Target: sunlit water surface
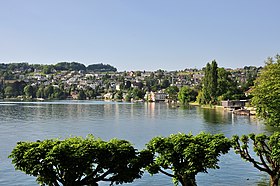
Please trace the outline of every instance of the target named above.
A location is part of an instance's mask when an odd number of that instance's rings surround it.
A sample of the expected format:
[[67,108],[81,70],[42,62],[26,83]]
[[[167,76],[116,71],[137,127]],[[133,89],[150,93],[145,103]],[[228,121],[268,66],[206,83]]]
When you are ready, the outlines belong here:
[[[164,103],[142,103],[136,104],[113,102],[91,101],[59,101],[55,102],[0,102],[0,185],[37,185],[35,178],[15,170],[8,156],[18,141],[32,141],[41,140],[49,138],[63,138],[71,136],[80,136],[84,137],[88,134],[92,134],[105,140],[116,138],[128,140],[132,143],[140,150],[144,148],[146,143],[152,138],[159,135],[164,136],[180,132],[197,134],[202,131],[213,133],[223,133],[228,137],[237,134],[259,133],[263,132],[269,134],[276,130],[275,128],[267,127],[253,117],[243,116],[236,116],[224,110],[204,109],[197,107],[190,107],[184,109],[170,106]],[[208,174],[204,173],[197,174],[197,184],[202,186],[215,185],[219,186],[230,185],[257,185],[261,186],[268,185],[269,179],[267,175],[258,171],[250,164],[243,161],[232,150],[228,154],[221,156],[219,165],[221,169],[209,170]],[[146,172],[143,177],[127,185],[143,186],[147,185],[152,186],[166,186],[173,185],[171,179],[163,175],[157,175],[151,176]],[[100,185],[109,185],[109,183],[100,183]]]

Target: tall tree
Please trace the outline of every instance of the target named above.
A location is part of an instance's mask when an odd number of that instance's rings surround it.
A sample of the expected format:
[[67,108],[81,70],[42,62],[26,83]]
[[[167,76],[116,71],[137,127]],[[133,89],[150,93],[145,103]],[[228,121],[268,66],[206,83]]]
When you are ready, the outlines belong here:
[[54,88],[52,85],[49,85],[44,88],[44,93],[45,97],[49,99],[53,98]]
[[211,95],[210,93],[212,101],[215,102],[217,99],[217,95],[218,79],[218,66],[216,61],[214,61],[216,60],[212,61],[211,66],[211,78],[212,84],[210,84],[211,86],[210,85],[211,91]]
[[[274,134],[270,136],[266,136],[265,134],[261,134],[255,135],[256,134],[243,135],[240,139],[239,136],[233,136],[232,141],[233,146],[236,153],[240,155],[241,157],[242,158],[251,163],[259,170],[265,172],[270,175],[270,185],[273,186],[278,186],[279,179],[280,177],[280,134],[279,132],[275,132]],[[250,154],[250,150],[249,143],[250,139],[252,141],[253,149],[256,155],[259,159],[255,159],[255,157]]]
[[36,93],[36,97],[39,98],[45,98],[44,93],[44,86],[42,85],[37,89]]
[[115,139],[105,142],[100,139],[96,139],[92,136],[88,136],[87,138],[76,137],[63,140],[53,139],[34,142],[19,142],[9,157],[12,158],[12,162],[15,166],[15,168],[24,172],[29,175],[36,176],[38,184],[43,184],[57,186],[62,184],[66,186],[79,185],[93,185],[97,186],[99,181],[107,181],[113,184],[119,184],[132,182],[134,179],[141,178],[143,173],[142,168],[152,161],[152,154],[148,151],[144,151],[138,152],[128,141]]
[[253,87],[252,92],[253,97],[252,99],[252,103],[256,108],[257,114],[265,120],[267,124],[276,126],[280,126],[280,111],[279,107],[280,103],[280,55],[276,55],[275,60],[272,59],[274,58],[269,58],[266,62],[266,64],[257,78]]
[[27,98],[32,98],[34,96],[34,92],[32,91],[34,91],[32,86],[30,85],[26,85],[24,88],[24,93]]
[[230,76],[230,72],[226,71],[224,68],[218,68],[218,79],[217,83],[218,81],[217,88],[217,95],[219,95],[219,96],[227,93],[227,92],[230,88],[231,87],[232,87],[233,82],[231,78],[228,76]]
[[212,104],[216,103],[217,99],[217,94],[218,80],[218,76],[217,71],[218,67],[216,62],[215,60],[210,63],[207,63],[207,64],[204,70],[204,74],[205,74],[203,79],[202,98],[203,99],[199,100],[200,104]]
[[231,145],[230,140],[225,137],[221,134],[207,134],[203,132],[195,136],[191,134],[173,134],[168,137],[156,137],[151,140],[147,145],[147,149],[151,151],[154,155],[154,159],[153,163],[146,168],[150,174],[162,173],[172,178],[177,186],[178,182],[180,182],[182,186],[195,186],[196,184],[195,176],[200,172],[204,172],[207,173],[207,169],[212,168],[214,169],[219,168],[218,163],[218,157],[222,154],[226,154],[229,150]]
[[58,87],[54,87],[53,92],[53,98],[56,99],[63,99],[67,98],[68,94],[69,95],[66,90],[62,90],[64,89],[60,86]]

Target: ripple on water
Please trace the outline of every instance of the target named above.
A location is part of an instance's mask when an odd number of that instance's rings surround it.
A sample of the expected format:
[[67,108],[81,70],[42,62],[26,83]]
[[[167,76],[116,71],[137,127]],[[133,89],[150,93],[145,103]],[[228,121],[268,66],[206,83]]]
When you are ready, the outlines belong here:
[[[85,136],[90,133],[105,140],[115,137],[122,139],[126,139],[132,142],[136,148],[142,149],[151,138],[159,135],[166,136],[171,134],[180,132],[197,134],[201,131],[216,133],[224,133],[228,137],[234,134],[247,134],[253,132],[270,132],[274,129],[269,129],[260,123],[247,117],[237,117],[225,112],[218,112],[214,110],[207,110],[196,107],[191,107],[187,109],[175,108],[171,108],[164,104],[159,103],[145,104],[131,104],[108,102],[79,101],[75,102],[71,101],[59,101],[57,102],[52,102],[4,103],[0,102],[0,158],[1,162],[0,173],[0,185],[37,185],[34,178],[15,170],[11,162],[7,157],[15,145],[17,141],[34,141],[40,139],[75,136]],[[259,172],[249,164],[240,159],[233,151],[222,157],[219,164],[221,168],[217,170],[209,170],[209,174],[198,174],[197,179],[198,185],[202,186],[207,185],[256,185],[267,180],[267,176]],[[153,186],[172,185],[172,181],[169,177],[161,175],[156,175],[152,177],[147,173],[143,178],[127,185],[134,185],[138,186],[147,185]],[[103,183],[99,185],[108,185],[108,183]]]

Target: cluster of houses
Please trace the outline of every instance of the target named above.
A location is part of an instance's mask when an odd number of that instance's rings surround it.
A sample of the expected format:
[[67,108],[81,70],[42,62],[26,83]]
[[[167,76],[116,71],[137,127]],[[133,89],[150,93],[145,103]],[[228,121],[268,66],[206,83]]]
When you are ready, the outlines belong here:
[[[2,78],[3,83],[12,83],[16,81],[23,81],[28,84],[32,86],[38,86],[42,85],[46,86],[51,85],[57,87],[63,85],[64,89],[68,89],[72,86],[74,86],[79,90],[85,90],[89,88],[94,89],[98,87],[105,90],[104,94],[97,98],[112,99],[113,97],[113,92],[121,90],[122,86],[128,86],[132,88],[138,88],[142,89],[146,84],[146,78],[155,78],[160,84],[164,76],[164,78],[169,80],[170,85],[176,86],[179,88],[186,85],[190,86],[194,86],[200,83],[204,73],[199,72],[195,72],[190,70],[188,74],[184,74],[176,72],[169,72],[163,71],[155,72],[141,71],[133,72],[135,71],[125,72],[110,72],[104,73],[98,72],[86,73],[83,71],[67,71],[53,72],[49,74],[45,74],[40,71],[35,69],[34,72],[24,74],[20,71],[14,71],[14,76],[18,78],[15,80],[6,80]],[[168,95],[163,90],[159,90],[155,92],[147,92],[144,99],[151,101],[164,101]],[[73,99],[77,99],[77,92],[73,91],[71,95]],[[161,77],[159,79],[159,73]]]
[[[168,79],[169,86],[176,86],[180,88],[184,86],[190,86],[192,87],[200,85],[204,74],[202,70],[192,69],[186,69],[183,71],[170,71],[170,72],[159,70],[154,72],[148,71],[140,71],[118,72],[86,72],[82,70],[78,71],[57,71],[53,70],[48,74],[42,73],[42,70],[35,69],[31,72],[27,71],[24,72],[19,69],[12,72],[16,79],[12,80],[8,80],[1,77],[1,84],[12,83],[15,81],[23,81],[27,84],[37,87],[41,85],[47,86],[50,85],[57,87],[61,86],[66,90],[74,86],[77,90],[96,89],[103,89],[102,94],[96,98],[105,99],[112,99],[115,92],[123,89],[123,87],[127,87],[143,89],[147,84],[147,79],[154,79],[160,84],[164,79]],[[162,88],[155,91],[146,92],[144,99],[150,101],[166,101],[167,95]],[[231,72],[233,78],[237,78],[239,82],[247,81],[248,75],[244,69],[236,69],[238,70],[226,69]],[[77,91],[71,92],[72,99],[77,99]],[[259,69],[253,67],[257,70]]]

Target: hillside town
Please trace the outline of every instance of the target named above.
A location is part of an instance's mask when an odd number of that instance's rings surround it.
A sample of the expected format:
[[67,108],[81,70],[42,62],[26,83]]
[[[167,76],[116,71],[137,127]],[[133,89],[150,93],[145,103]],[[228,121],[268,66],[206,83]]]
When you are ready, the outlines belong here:
[[[184,86],[189,87],[197,93],[202,89],[202,83],[204,76],[204,69],[187,69],[176,71],[167,71],[163,70],[151,71],[130,71],[118,72],[115,67],[107,69],[102,67],[111,67],[113,66],[100,64],[102,68],[92,69],[88,70],[84,65],[75,62],[69,63],[65,62],[54,65],[31,65],[24,63],[0,64],[0,98],[5,99],[35,99],[39,100],[50,99],[99,99],[125,101],[151,101],[155,102],[162,101],[177,101],[177,95],[172,97],[170,87],[175,88],[176,94]],[[224,69],[227,74],[226,76],[233,82],[242,98],[246,97],[255,79],[261,68],[251,66],[237,69]],[[64,69],[60,67],[64,65]],[[73,66],[78,67],[73,69]]]

